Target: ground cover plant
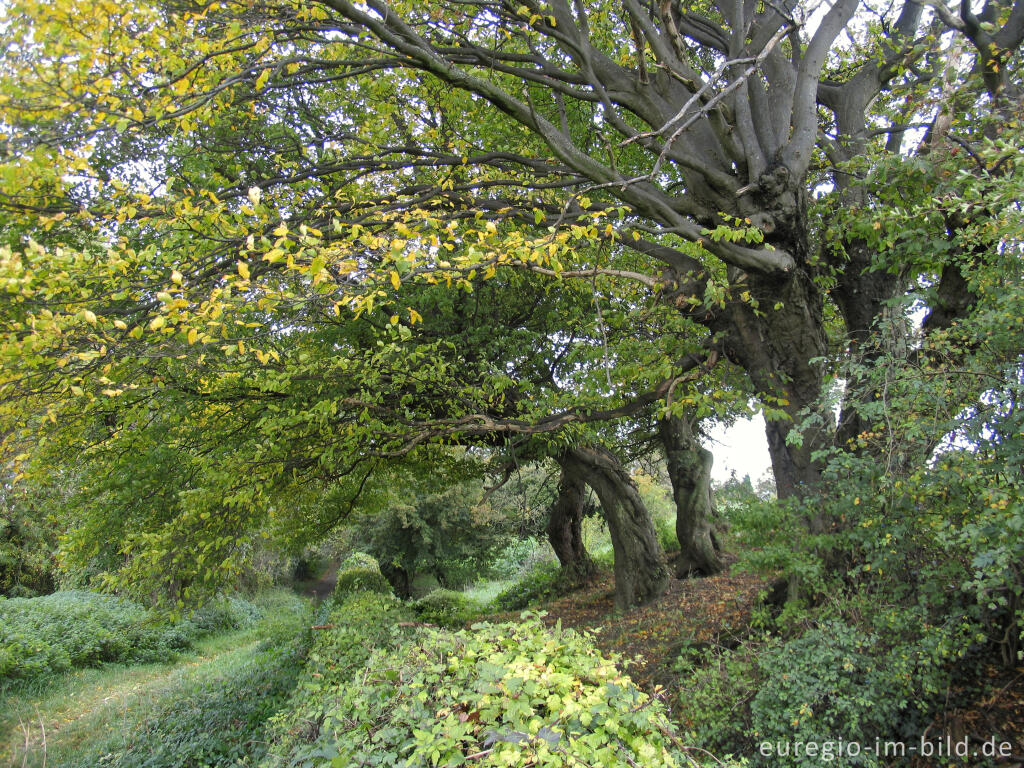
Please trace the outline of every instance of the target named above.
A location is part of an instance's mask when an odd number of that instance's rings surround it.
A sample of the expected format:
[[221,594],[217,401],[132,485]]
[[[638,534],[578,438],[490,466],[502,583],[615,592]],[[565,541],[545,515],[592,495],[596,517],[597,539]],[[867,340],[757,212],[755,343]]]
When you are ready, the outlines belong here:
[[209,633],[253,625],[263,616],[259,606],[240,597],[228,597],[212,600],[183,619],[173,620],[153,612],[126,598],[81,590],[66,590],[34,598],[0,598],[0,686],[52,676],[76,668],[111,662],[151,662],[173,658],[174,654],[187,650],[198,639]]
[[217,629],[196,640],[194,648],[163,664],[113,664],[97,670],[86,670],[10,690],[0,720],[9,731],[0,747],[0,761],[9,759],[12,765],[59,765],[69,768],[183,767],[255,765],[266,751],[265,723],[287,700],[300,670],[309,639],[311,609],[307,601],[281,590],[256,596],[260,617],[243,627],[231,627],[221,620]]
[[153,661],[167,658],[186,648],[198,633],[198,627],[190,624],[162,623],[146,609],[126,599],[79,590],[71,590],[34,598],[0,598],[0,680],[29,679],[56,674],[76,667],[89,666],[111,661]]
[[688,765],[688,747],[679,740],[662,704],[639,690],[616,666],[616,659],[603,656],[588,638],[573,631],[547,627],[533,615],[505,624],[481,623],[455,631],[408,621],[414,615],[393,597],[366,591],[355,593],[322,616],[305,671],[290,705],[274,722],[278,735],[263,766],[332,765],[553,765]]

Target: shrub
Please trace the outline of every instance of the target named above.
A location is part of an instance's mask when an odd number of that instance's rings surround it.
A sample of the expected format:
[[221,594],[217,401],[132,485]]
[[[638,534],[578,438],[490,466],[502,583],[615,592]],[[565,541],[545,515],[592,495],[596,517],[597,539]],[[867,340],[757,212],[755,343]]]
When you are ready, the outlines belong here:
[[520,610],[529,606],[539,600],[557,594],[563,586],[558,562],[540,562],[529,572],[499,594],[493,602],[494,609],[500,611],[511,611]]
[[0,680],[28,680],[107,662],[148,662],[165,660],[189,648],[195,640],[206,634],[251,626],[262,619],[264,610],[252,602],[236,597],[223,597],[199,609],[186,620],[172,623],[160,620],[145,608],[123,597],[76,590],[68,590],[30,599],[0,599]]
[[176,624],[157,623],[146,609],[124,598],[83,591],[64,591],[41,597],[31,598],[0,599],[0,679],[29,679],[110,661],[153,661],[165,659],[189,646],[198,630],[188,623]]
[[471,631],[450,632],[433,628],[421,629],[398,649],[377,649],[368,661],[364,673],[338,687],[332,694],[333,703],[315,740],[292,752],[293,765],[313,756],[334,760],[334,764],[461,765],[472,754],[480,767],[515,766],[643,765],[648,768],[686,764],[662,704],[646,696],[584,637],[573,632],[547,629],[534,617],[522,623],[474,625]]
[[[922,616],[889,610],[890,624],[876,632],[835,618],[787,642],[775,644],[759,657],[760,689],[751,702],[752,735],[755,742],[833,742],[837,739],[862,744],[875,743],[875,739],[905,741],[920,734],[931,699],[944,690],[948,679],[948,658],[963,641],[946,628],[929,629],[921,622]],[[819,766],[821,756],[793,755],[787,761],[774,755],[769,764],[789,766]],[[876,766],[884,764],[866,749],[862,755],[844,755],[844,766]],[[900,638],[900,634],[916,623],[912,636]]]
[[389,595],[392,591],[391,586],[381,572],[378,562],[372,557],[364,553],[353,553],[339,567],[336,585],[333,594],[332,599],[336,602],[343,600],[351,593],[361,591],[370,591]]
[[191,615],[189,620],[199,634],[204,634],[242,628],[251,626],[260,620],[263,616],[263,611],[254,603],[236,596],[229,596],[216,599],[206,604]]
[[272,722],[269,737],[275,754],[286,753],[295,743],[316,737],[331,702],[329,693],[349,679],[364,666],[375,647],[388,647],[395,638],[412,629],[399,625],[412,623],[416,617],[412,610],[393,596],[370,591],[361,591],[350,595],[337,605],[324,604],[316,617],[312,641],[299,682],[288,704]]
[[681,682],[676,694],[675,719],[685,733],[688,740],[716,754],[742,754],[750,751],[750,703],[760,684],[757,660],[753,651],[756,646],[751,642],[733,650],[716,646],[709,648],[685,647],[673,667]]
[[461,592],[444,589],[436,589],[413,604],[413,609],[419,617],[423,621],[447,627],[458,628],[480,615],[481,607],[473,600]]

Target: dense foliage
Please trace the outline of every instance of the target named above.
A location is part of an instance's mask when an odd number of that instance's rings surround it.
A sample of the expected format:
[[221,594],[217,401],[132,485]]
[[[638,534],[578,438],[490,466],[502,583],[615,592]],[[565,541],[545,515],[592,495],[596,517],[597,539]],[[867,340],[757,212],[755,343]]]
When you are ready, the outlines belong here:
[[296,697],[279,721],[280,737],[267,766],[332,765],[545,765],[670,766],[686,764],[686,757],[661,704],[640,691],[616,669],[615,662],[600,655],[589,639],[568,631],[547,629],[532,616],[513,624],[476,624],[471,630],[449,631],[402,622],[404,608],[392,598],[364,591],[348,598],[324,617],[326,624],[318,631]]
[[395,638],[409,631],[398,625],[415,621],[415,613],[392,596],[374,591],[360,591],[346,595],[335,603],[324,603],[328,609],[319,611],[311,644],[297,688],[284,709],[274,720],[271,732],[270,765],[288,764],[284,756],[306,750],[308,743],[315,741],[321,730],[329,703],[324,694],[357,679],[375,648],[388,648]]
[[200,768],[211,766],[256,766],[267,751],[267,720],[280,709],[289,696],[302,667],[303,656],[309,645],[310,605],[296,595],[277,590],[257,597],[262,616],[244,632],[229,632],[236,645],[198,673],[191,663],[163,680],[153,692],[129,700],[131,704],[115,714],[114,727],[101,733],[79,734],[79,740],[52,745],[50,763],[70,768]]
[[442,588],[434,590],[416,601],[413,605],[413,609],[422,621],[444,627],[457,628],[463,627],[471,620],[479,616],[483,607],[463,593]]
[[[546,532],[561,565],[526,569],[492,603],[514,609],[594,575],[581,530],[594,492],[611,540],[619,610],[657,600],[671,581],[663,550],[679,546],[681,576],[723,568],[699,425],[761,409],[778,500],[734,482],[724,508],[746,563],[777,576],[772,603],[737,649],[687,650],[678,667],[694,675],[693,696],[678,695],[682,720],[714,748],[749,755],[751,739],[887,738],[924,722],[961,671],[986,656],[1012,667],[1024,655],[1023,393],[1024,0],[773,3],[493,0],[218,0],[209,4],[11,0],[0,12],[0,554],[0,590],[13,596],[49,590],[57,535],[62,579],[126,597],[74,592],[0,602],[0,674],[25,678],[107,660],[160,658],[224,617],[161,626],[129,598],[181,611],[238,583],[268,546],[297,552],[336,532],[354,555],[342,564],[293,707],[278,719],[272,763],[672,764],[685,758],[661,711],[578,636],[543,630],[536,622],[451,632],[415,620],[459,627],[477,610],[465,595],[441,589],[405,605],[418,576],[452,588],[510,568],[515,538]],[[499,503],[501,487],[525,466],[558,468],[558,483],[534,483],[540,505]],[[632,462],[663,452],[673,494],[652,505]]]
[[97,665],[106,662],[134,662],[164,660],[189,647],[192,641],[204,634],[253,623],[260,615],[258,607],[237,598],[214,602],[193,614],[191,618],[172,623],[152,614],[150,610],[124,598],[83,591],[62,591],[41,597],[0,599],[0,683],[46,677],[80,667]]
[[0,482],[0,595],[12,597],[30,597],[52,591],[55,586],[57,568],[55,554],[57,547],[57,526],[51,516],[33,505],[24,488],[15,489]]
[[351,594],[362,591],[370,591],[385,594],[391,594],[391,587],[383,575],[378,562],[372,556],[358,552],[352,554],[343,561],[339,567],[335,587],[332,594],[333,601],[341,601]]
[[[915,345],[898,302],[918,299],[926,314],[923,340],[932,343],[981,306],[1018,272],[1002,270],[1019,250],[1019,49],[1024,32],[1020,11],[1000,0],[956,14],[940,3],[900,2],[866,25],[858,0],[837,1],[821,19],[803,7],[607,3],[369,3],[220,2],[202,9],[140,0],[98,15],[90,3],[63,0],[60,15],[23,2],[4,10],[2,212],[0,395],[5,472],[34,482],[76,467],[66,558],[108,587],[197,602],[238,577],[261,529],[314,531],[343,517],[405,457],[450,442],[503,454],[498,461],[563,455],[573,445],[641,440],[602,422],[666,415],[727,419],[752,400],[765,414],[776,484],[782,497],[812,493],[824,480],[824,453],[871,429],[858,365],[870,370],[887,338]],[[842,393],[840,424],[831,421],[821,392]],[[638,598],[649,599],[665,581],[655,574]],[[378,548],[383,564],[412,557]],[[323,496],[345,500],[324,517]],[[817,535],[828,523],[816,515],[807,522]],[[808,413],[821,420],[796,432]]]
[[[791,598],[777,616],[762,615],[760,627],[740,649],[687,654],[680,667],[693,682],[693,690],[681,699],[681,716],[701,741],[713,749],[741,752],[754,741],[822,743],[839,737],[862,744],[890,740],[908,743],[921,738],[935,712],[949,706],[950,691],[969,686],[984,665],[1019,665],[1024,615],[1021,611],[1020,537],[1021,375],[1019,346],[1020,290],[1012,289],[989,295],[980,287],[988,268],[979,268],[972,278],[986,298],[977,311],[919,348],[898,347],[875,350],[872,365],[851,369],[850,383],[863,388],[858,416],[865,427],[852,442],[822,455],[826,488],[802,500],[749,502],[729,512],[736,534],[745,545],[744,559],[752,566],[786,573]],[[997,282],[1006,287],[1019,285],[1019,255],[1010,252]],[[866,753],[843,758],[851,765],[885,765],[884,759]],[[821,535],[807,536],[806,521],[815,515],[828,523]],[[820,758],[806,755],[781,761],[788,765],[815,765]],[[764,764],[780,764],[775,755]]]

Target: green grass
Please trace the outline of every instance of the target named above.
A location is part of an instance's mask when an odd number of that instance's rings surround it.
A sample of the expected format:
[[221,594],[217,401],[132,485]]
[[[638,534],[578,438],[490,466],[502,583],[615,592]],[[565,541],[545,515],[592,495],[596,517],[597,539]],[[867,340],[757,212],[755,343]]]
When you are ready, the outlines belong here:
[[96,669],[78,670],[45,682],[28,683],[8,693],[0,702],[0,765],[57,766],[64,768],[190,766],[255,764],[262,753],[262,724],[286,699],[301,663],[303,627],[308,626],[309,602],[281,591],[260,598],[265,617],[255,626],[208,636],[195,643],[195,651],[181,654],[174,662],[135,665],[113,664]]
[[464,591],[467,597],[484,606],[490,605],[495,598],[501,593],[515,583],[515,579],[503,579],[499,580],[488,580],[480,581],[466,588]]

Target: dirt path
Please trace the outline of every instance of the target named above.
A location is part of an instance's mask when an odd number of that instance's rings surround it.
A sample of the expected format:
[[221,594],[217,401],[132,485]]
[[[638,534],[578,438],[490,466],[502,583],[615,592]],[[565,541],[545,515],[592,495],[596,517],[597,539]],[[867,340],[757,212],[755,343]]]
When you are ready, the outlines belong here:
[[321,601],[331,594],[336,584],[339,564],[333,562],[318,579],[303,586],[301,593],[318,601]]

